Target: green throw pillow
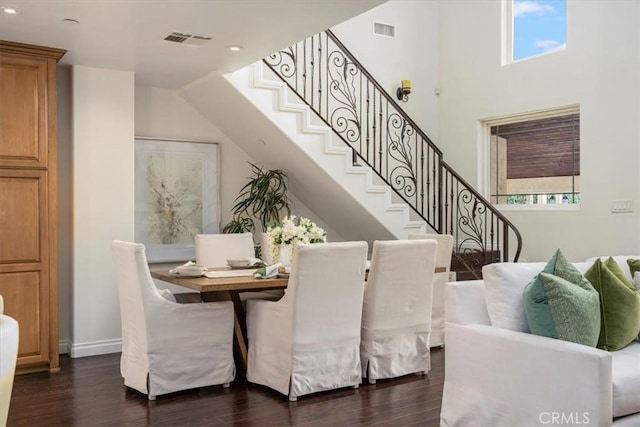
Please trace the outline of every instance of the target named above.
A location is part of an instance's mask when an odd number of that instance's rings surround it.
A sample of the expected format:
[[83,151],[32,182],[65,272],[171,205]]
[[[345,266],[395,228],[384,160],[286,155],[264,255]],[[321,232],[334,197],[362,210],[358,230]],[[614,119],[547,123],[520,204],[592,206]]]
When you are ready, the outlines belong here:
[[640,272],[640,259],[627,259],[627,263],[629,267],[631,272],[631,275],[633,278],[636,272]]
[[559,249],[542,271],[524,289],[524,302],[525,312],[531,333],[586,345],[593,347],[597,345],[600,332],[600,306],[598,294],[592,285],[563,255]]
[[600,295],[601,315],[602,323],[600,336],[597,347],[610,351],[618,350],[633,342],[640,333],[640,294],[628,280],[614,259],[610,257],[603,263],[599,258],[595,261],[593,266],[585,273],[585,277],[591,282]]

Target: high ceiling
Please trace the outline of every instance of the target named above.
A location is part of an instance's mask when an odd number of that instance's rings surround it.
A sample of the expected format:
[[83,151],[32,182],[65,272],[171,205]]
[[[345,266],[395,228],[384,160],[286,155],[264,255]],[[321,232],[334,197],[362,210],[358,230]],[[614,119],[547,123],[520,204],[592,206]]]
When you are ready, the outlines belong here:
[[[176,89],[212,72],[224,73],[238,69],[293,43],[346,20],[388,0],[132,0],[0,0],[0,6],[16,8],[21,12],[17,15],[0,14],[0,39],[67,49],[67,53],[60,62],[64,65],[81,65],[135,72],[136,84]],[[163,39],[172,32],[209,35],[212,39],[200,46],[173,43]],[[243,49],[236,52],[228,50],[229,45],[242,45]]]

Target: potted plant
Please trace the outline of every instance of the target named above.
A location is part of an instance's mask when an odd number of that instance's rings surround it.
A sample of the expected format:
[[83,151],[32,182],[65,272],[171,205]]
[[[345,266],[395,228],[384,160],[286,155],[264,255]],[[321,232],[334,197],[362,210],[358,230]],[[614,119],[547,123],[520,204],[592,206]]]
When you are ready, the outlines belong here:
[[287,173],[282,170],[265,170],[260,166],[250,162],[253,174],[248,183],[241,189],[232,209],[233,219],[223,227],[222,233],[256,232],[256,221],[261,225],[261,231],[266,230],[269,225],[280,221],[280,213],[285,212],[287,216],[291,214],[291,201],[287,195],[288,185]]

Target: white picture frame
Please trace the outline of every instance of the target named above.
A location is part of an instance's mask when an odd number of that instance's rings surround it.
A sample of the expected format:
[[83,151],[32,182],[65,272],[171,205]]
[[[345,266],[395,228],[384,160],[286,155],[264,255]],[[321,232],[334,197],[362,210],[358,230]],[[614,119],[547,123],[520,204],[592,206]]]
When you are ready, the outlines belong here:
[[219,144],[214,143],[157,138],[135,137],[135,241],[145,244],[147,258],[150,263],[181,262],[195,259],[194,236],[201,233],[212,234],[219,232]]

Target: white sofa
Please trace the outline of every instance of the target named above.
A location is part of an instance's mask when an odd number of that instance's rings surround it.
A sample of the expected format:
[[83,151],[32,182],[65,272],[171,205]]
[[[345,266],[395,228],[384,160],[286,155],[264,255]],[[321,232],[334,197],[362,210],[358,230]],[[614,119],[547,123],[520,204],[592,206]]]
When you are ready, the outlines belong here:
[[16,320],[8,316],[3,314],[4,305],[2,295],[0,295],[0,426],[6,426],[11,398],[18,351],[19,337],[19,327]]
[[[619,351],[609,352],[574,343],[529,334],[521,295],[527,283],[544,268],[546,263],[497,263],[483,268],[483,280],[446,283],[445,300],[446,325],[445,378],[441,417],[441,426],[481,427],[563,425],[598,426],[640,426],[640,342],[636,341]],[[625,257],[614,257],[627,276],[631,281],[631,274]],[[583,273],[592,265],[594,258],[586,262],[573,264]]]

